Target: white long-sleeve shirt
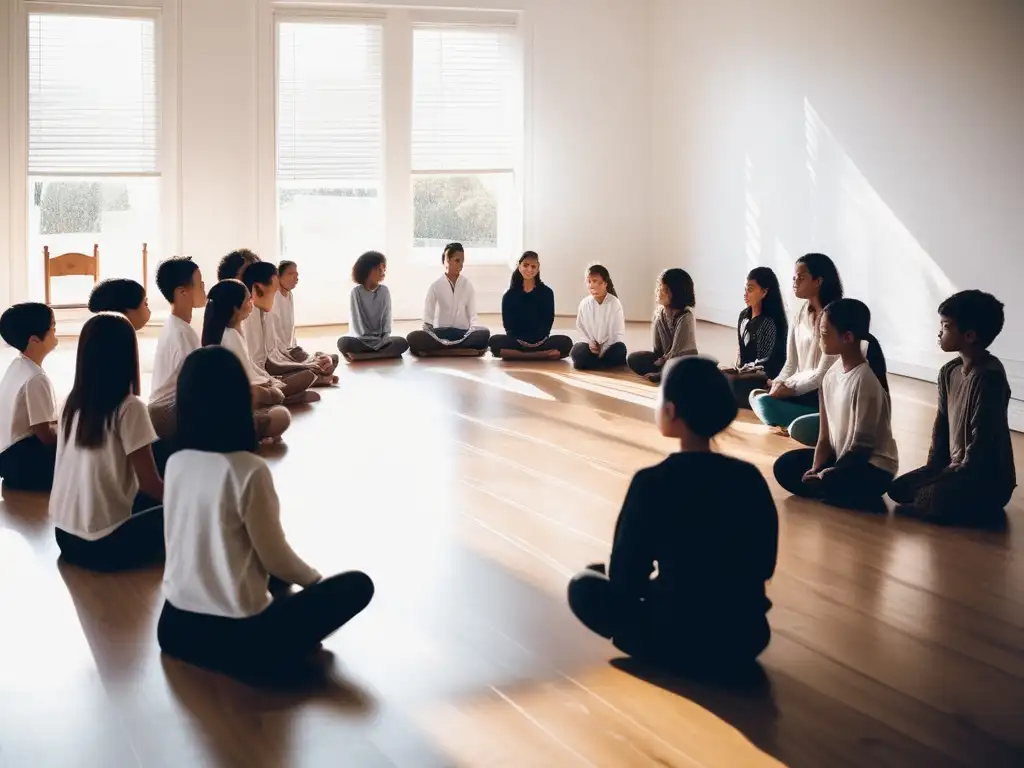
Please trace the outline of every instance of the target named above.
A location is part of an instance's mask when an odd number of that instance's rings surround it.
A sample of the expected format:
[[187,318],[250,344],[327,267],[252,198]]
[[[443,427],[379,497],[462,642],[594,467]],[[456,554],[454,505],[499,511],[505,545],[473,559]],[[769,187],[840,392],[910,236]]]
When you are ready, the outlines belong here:
[[245,339],[239,331],[229,327],[224,330],[221,345],[232,352],[242,364],[251,384],[255,384],[268,387],[272,382],[271,377],[253,363],[249,353]]
[[579,304],[576,326],[588,344],[595,344],[602,349],[617,342],[625,342],[625,324],[623,308],[618,298],[609,293],[600,304],[593,296],[586,296]]
[[284,339],[284,334],[280,324],[280,318],[274,316],[273,313],[254,308],[251,314],[242,324],[242,329],[251,361],[259,371],[266,373],[268,361],[282,368],[299,369],[303,367],[288,355],[289,347]]
[[289,292],[286,296],[283,291],[277,294],[270,314],[275,318],[279,341],[285,345],[289,350],[298,346],[295,330],[294,294]]
[[444,274],[443,275],[428,287],[424,306],[423,321],[434,328],[453,328],[468,331],[478,327],[478,320],[474,288],[465,276],[460,276],[453,285]]
[[798,309],[789,325],[786,363],[776,379],[794,390],[798,396],[818,390],[825,374],[839,358],[835,356],[828,356],[823,353],[820,343],[820,313],[812,319],[809,304],[805,301]]
[[898,468],[898,452],[891,428],[890,400],[877,376],[865,362],[846,372],[841,359],[837,359],[824,376],[821,387],[822,401],[824,405],[829,439],[837,461],[851,451],[856,450],[869,454],[869,463],[895,475]]

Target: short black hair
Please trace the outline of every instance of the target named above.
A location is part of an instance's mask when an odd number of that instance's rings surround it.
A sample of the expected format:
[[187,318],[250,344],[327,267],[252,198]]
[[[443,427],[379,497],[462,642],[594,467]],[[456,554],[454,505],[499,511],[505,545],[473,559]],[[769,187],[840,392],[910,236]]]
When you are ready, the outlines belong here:
[[1002,331],[1005,321],[1004,304],[993,295],[976,289],[960,291],[947,298],[938,306],[938,315],[954,322],[961,333],[971,331],[975,332],[978,345],[984,349],[988,348]]
[[671,308],[681,311],[695,306],[695,292],[693,280],[687,271],[680,268],[670,268],[661,273],[659,279],[668,289],[671,295]]
[[449,255],[457,253],[465,253],[464,246],[458,242],[451,242],[445,246],[442,255],[441,263],[443,264]]
[[207,346],[191,352],[183,363],[177,382],[176,397],[177,426],[176,433],[176,448],[221,453],[248,451],[255,452],[258,444],[254,421],[249,381],[240,361],[233,353],[221,346]]
[[246,288],[251,292],[254,285],[269,285],[273,282],[273,277],[278,275],[278,268],[269,262],[256,261],[248,264],[243,271],[241,279]]
[[354,283],[365,286],[371,271],[382,264],[386,264],[386,257],[382,253],[375,251],[369,251],[360,255],[353,265],[352,270],[352,279]]
[[228,254],[221,259],[218,265],[217,272],[217,277],[218,281],[229,279],[237,278],[241,270],[248,264],[260,261],[259,257],[252,251],[248,249],[238,249]]
[[858,300],[850,298],[840,298],[825,306],[824,311],[829,323],[834,327],[839,334],[851,333],[858,342],[869,338],[870,332],[871,312],[866,304]]
[[297,267],[296,262],[291,260],[282,260],[278,265],[278,270],[279,274],[283,274],[286,270],[292,267]]
[[31,338],[35,337],[41,340],[46,336],[54,322],[54,314],[52,309],[46,304],[35,302],[25,302],[11,306],[0,315],[0,336],[7,344],[21,352],[25,351]]
[[677,418],[681,419],[691,431],[699,436],[710,439],[728,427],[736,417],[738,410],[732,389],[725,375],[719,370],[717,362],[703,354],[670,359],[666,363],[662,373],[661,392],[663,400],[674,405]]
[[174,295],[176,290],[183,287],[190,287],[199,268],[190,257],[172,257],[160,263],[156,273],[156,281],[159,291],[169,303],[174,303]]
[[147,296],[143,286],[134,280],[122,278],[114,278],[105,280],[96,285],[91,292],[88,302],[88,308],[91,313],[105,312],[115,312],[122,313],[139,308]]

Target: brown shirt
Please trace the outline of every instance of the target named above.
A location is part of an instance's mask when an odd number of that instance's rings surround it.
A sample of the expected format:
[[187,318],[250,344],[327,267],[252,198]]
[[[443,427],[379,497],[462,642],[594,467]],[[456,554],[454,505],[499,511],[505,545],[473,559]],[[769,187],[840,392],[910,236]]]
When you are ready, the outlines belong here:
[[934,425],[928,465],[937,468],[949,467],[951,471],[972,473],[996,490],[1010,492],[1016,485],[1015,468],[1007,413],[1010,396],[1010,389],[1004,367],[998,358],[990,355],[978,362],[969,373],[964,374],[962,358],[957,358],[942,367],[938,382],[938,410]]

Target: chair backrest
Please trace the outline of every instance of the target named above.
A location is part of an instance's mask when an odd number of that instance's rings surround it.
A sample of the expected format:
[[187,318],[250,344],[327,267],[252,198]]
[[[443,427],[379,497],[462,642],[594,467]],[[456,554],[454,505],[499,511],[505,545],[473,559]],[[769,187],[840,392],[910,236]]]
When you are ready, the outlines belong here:
[[92,256],[83,253],[69,252],[51,258],[48,246],[44,246],[43,250],[44,260],[44,272],[45,298],[47,305],[51,305],[51,279],[55,277],[76,276],[93,276],[94,284],[99,281],[99,251],[98,244],[94,244]]

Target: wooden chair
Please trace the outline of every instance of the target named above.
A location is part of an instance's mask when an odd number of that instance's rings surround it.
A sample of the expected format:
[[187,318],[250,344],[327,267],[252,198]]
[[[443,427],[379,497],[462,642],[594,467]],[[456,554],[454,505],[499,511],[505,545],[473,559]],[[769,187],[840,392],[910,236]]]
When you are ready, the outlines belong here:
[[[92,256],[76,252],[70,252],[51,258],[48,246],[43,247],[45,298],[46,304],[51,306],[51,281],[54,277],[77,276],[92,276],[95,285],[99,280],[100,261],[98,244],[94,244]],[[72,304],[59,306],[59,308],[84,308],[87,304]]]

